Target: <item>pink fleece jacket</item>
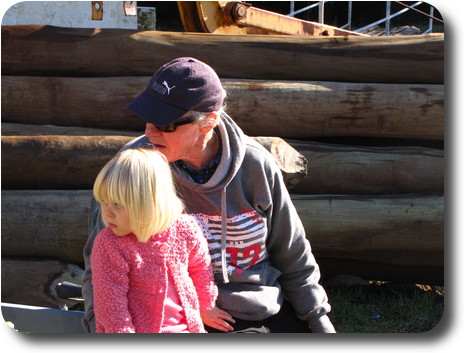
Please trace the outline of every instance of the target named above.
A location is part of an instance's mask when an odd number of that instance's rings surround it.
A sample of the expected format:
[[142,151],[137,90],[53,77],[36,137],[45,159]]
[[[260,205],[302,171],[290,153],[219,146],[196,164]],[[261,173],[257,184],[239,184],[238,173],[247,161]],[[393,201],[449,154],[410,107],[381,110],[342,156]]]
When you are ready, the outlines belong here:
[[95,314],[97,333],[159,333],[164,319],[164,306],[168,285],[169,273],[173,279],[186,319],[189,332],[196,333],[205,332],[200,315],[200,310],[209,310],[214,307],[218,289],[214,283],[211,267],[211,261],[206,240],[199,226],[192,216],[182,215],[169,229],[162,233],[154,235],[145,243],[139,242],[133,233],[122,237],[117,236],[107,227],[96,236],[91,257],[93,276]]

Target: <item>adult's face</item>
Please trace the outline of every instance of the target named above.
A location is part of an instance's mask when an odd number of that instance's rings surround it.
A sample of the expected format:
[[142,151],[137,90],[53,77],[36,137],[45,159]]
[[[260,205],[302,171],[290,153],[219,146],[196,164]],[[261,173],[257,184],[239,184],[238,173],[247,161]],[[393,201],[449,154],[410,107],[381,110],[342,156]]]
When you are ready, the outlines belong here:
[[146,125],[145,134],[153,145],[155,149],[163,153],[169,162],[173,162],[179,160],[189,161],[198,158],[198,151],[201,150],[201,138],[203,135],[203,131],[195,121],[194,123],[178,126],[174,132],[164,132],[157,129],[155,125],[148,123]]

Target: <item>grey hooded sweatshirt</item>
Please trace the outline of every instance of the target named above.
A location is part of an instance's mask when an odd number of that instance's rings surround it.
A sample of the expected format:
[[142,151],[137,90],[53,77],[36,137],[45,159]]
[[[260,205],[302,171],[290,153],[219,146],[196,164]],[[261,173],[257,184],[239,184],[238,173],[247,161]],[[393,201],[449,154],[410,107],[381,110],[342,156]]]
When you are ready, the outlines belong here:
[[[320,273],[302,224],[284,183],[280,170],[271,154],[257,142],[245,135],[227,114],[223,113],[218,126],[222,142],[222,153],[220,163],[210,180],[203,184],[196,184],[175,162],[171,164],[179,192],[186,206],[186,212],[195,216],[208,241],[215,279],[219,289],[217,306],[230,313],[233,317],[245,320],[261,320],[276,314],[280,309],[284,296],[290,301],[301,320],[307,320],[312,327],[324,325],[320,322],[330,310],[325,290],[319,285]],[[84,250],[86,269],[83,276],[83,294],[86,301],[84,324],[91,331],[93,316],[93,293],[89,260],[93,239],[103,226],[99,217],[98,205],[93,201],[90,223],[90,237]],[[129,143],[125,148],[132,148],[149,144],[149,140],[143,136]]]

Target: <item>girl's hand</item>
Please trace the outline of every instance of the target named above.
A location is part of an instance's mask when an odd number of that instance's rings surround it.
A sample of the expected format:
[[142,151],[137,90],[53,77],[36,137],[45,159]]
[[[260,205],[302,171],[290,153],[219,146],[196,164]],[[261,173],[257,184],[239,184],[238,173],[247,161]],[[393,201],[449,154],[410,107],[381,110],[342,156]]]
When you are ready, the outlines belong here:
[[200,313],[203,323],[208,326],[215,329],[225,332],[233,331],[233,327],[227,322],[235,323],[235,321],[230,314],[216,306],[212,309],[207,311],[201,311]]

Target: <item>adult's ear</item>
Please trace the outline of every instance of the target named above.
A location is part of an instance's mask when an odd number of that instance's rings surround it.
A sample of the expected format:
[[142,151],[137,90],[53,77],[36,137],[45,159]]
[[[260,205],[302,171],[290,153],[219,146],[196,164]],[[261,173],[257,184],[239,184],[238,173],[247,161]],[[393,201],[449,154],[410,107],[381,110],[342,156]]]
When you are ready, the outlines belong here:
[[218,118],[218,113],[216,112],[210,112],[203,120],[201,123],[200,130],[203,134],[207,134],[209,132],[216,126],[216,122]]

